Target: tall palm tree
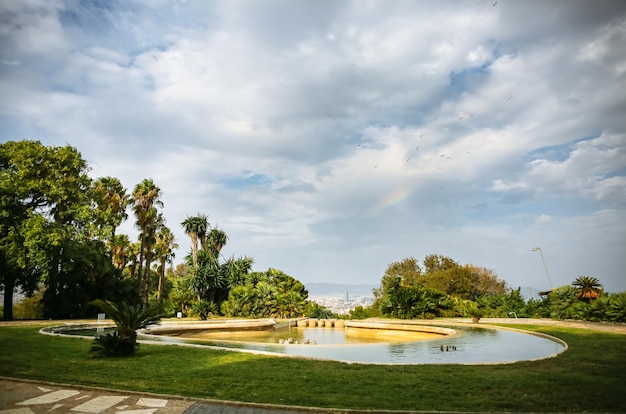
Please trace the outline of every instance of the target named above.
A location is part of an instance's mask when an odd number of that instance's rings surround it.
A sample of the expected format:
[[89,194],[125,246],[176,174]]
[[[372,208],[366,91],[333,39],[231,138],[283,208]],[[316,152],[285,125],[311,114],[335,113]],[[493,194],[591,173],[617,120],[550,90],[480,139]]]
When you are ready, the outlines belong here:
[[149,296],[149,277],[150,265],[152,257],[152,248],[155,242],[155,234],[159,226],[163,221],[162,215],[158,213],[157,207],[163,207],[163,203],[160,199],[161,195],[161,189],[150,179],[145,179],[134,187],[132,198],[133,209],[136,219],[136,226],[139,230],[140,251],[139,270],[138,275],[146,303]]
[[601,295],[603,286],[600,282],[598,278],[594,277],[586,276],[581,276],[576,278],[572,284],[576,290],[576,295],[579,299],[587,301],[591,300],[596,299]]
[[114,240],[116,230],[119,225],[128,218],[126,211],[127,206],[129,202],[129,198],[126,190],[118,179],[113,177],[101,177],[94,181],[93,188],[95,202],[102,215],[104,225],[110,227],[110,240]]
[[111,239],[108,244],[109,249],[111,256],[113,264],[118,270],[123,270],[131,259],[132,252],[131,251],[131,244],[128,236],[124,234],[116,235]]
[[175,257],[174,250],[178,248],[178,244],[176,244],[175,238],[168,227],[162,226],[160,230],[156,235],[155,254],[160,263],[158,269],[159,276],[158,293],[158,298],[160,303],[163,304],[163,293],[165,278],[165,268],[167,263],[172,263],[173,258]]
[[187,217],[181,224],[186,234],[190,236],[191,241],[192,259],[193,266],[198,266],[198,241],[200,241],[203,249],[205,245],[207,229],[209,227],[207,215],[197,214],[199,216]]

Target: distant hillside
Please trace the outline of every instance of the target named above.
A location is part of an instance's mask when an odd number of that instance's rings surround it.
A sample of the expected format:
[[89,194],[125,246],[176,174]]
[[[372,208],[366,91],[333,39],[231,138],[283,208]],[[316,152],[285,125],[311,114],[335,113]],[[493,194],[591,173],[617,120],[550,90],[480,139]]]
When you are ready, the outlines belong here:
[[378,286],[359,284],[354,285],[352,284],[316,283],[306,283],[305,287],[308,291],[310,296],[338,296],[345,297],[347,291],[350,296],[373,296],[372,290]]

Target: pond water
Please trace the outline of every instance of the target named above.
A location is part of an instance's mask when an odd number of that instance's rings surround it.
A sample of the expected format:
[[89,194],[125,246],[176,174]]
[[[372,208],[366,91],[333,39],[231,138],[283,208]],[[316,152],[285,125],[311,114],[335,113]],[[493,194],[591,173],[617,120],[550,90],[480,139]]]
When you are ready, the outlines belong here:
[[[454,326],[455,334],[444,335],[422,332],[392,331],[380,329],[345,328],[285,328],[269,330],[256,330],[228,331],[218,330],[169,333],[165,336],[140,334],[139,339],[152,341],[218,347],[254,352],[259,351],[283,355],[332,360],[354,363],[400,364],[479,364],[508,363],[552,357],[564,351],[567,347],[555,339],[514,330],[496,329],[471,326]],[[63,329],[63,334],[73,334],[92,336],[99,335],[94,327],[74,331]],[[294,343],[278,343],[290,340]]]
[[[267,352],[312,358],[327,359],[358,363],[401,364],[464,364],[509,363],[518,361],[540,359],[553,356],[565,350],[565,346],[559,342],[545,337],[517,331],[475,327],[455,327],[456,334],[442,335],[430,333],[353,328],[337,329],[313,328],[286,328],[267,331],[212,331],[188,332],[174,337],[170,334],[162,340]],[[289,339],[298,340],[297,344],[282,344],[277,342]],[[316,344],[303,344],[307,340]],[[151,339],[160,337],[149,335]]]

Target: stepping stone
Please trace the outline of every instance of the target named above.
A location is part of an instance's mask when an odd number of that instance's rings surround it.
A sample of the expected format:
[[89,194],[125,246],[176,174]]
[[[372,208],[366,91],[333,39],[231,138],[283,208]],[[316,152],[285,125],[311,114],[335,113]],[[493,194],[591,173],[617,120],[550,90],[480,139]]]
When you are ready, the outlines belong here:
[[101,412],[117,404],[127,398],[127,396],[101,396],[93,399],[71,409],[71,411],[76,411],[96,414]]
[[140,398],[136,404],[136,405],[140,406],[151,407],[159,407],[157,408],[165,407],[167,404],[167,400],[163,399],[145,398]]
[[80,394],[80,392],[75,390],[58,390],[36,397],[30,399],[22,402],[17,403],[16,405],[35,405],[55,403],[64,399]]
[[0,410],[0,414],[34,414],[34,412],[28,408],[20,408],[16,409],[12,409],[4,410]]
[[117,411],[117,414],[153,414],[159,409],[157,408],[151,408],[147,409],[139,409],[133,410]]

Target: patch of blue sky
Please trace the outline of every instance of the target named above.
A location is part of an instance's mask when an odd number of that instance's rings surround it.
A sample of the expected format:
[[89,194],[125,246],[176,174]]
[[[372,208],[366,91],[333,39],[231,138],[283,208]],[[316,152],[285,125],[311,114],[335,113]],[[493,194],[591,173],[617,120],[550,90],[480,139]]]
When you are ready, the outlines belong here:
[[473,93],[485,83],[490,74],[489,68],[493,61],[489,60],[483,64],[478,66],[464,68],[458,71],[451,71],[449,75],[449,85],[452,91],[456,93],[461,93],[466,92]]
[[532,160],[543,159],[543,160],[563,162],[569,158],[571,153],[573,149],[570,143],[563,145],[542,147],[534,150],[526,154],[526,160]]
[[566,160],[570,157],[571,152],[575,149],[575,145],[580,142],[594,139],[600,136],[600,133],[596,133],[576,140],[569,143],[553,146],[549,146],[541,147],[527,153],[524,157],[525,161],[530,161],[538,159],[542,159],[550,161],[557,161],[562,162]]
[[[160,33],[153,33],[143,36],[138,36],[136,25],[132,23],[133,16],[139,9],[131,2],[95,0],[83,0],[78,2],[70,2],[68,6],[59,12],[59,18],[66,31],[71,34],[74,41],[86,47],[96,45],[101,48],[108,48],[127,53],[133,56],[162,44]],[[170,45],[164,42],[163,51]]]
[[102,33],[108,32],[113,27],[111,16],[119,5],[116,1],[82,0],[81,1],[70,3],[59,12],[59,19],[65,27],[77,27],[82,31]]
[[468,205],[463,214],[465,218],[471,221],[497,220],[515,216],[527,216],[538,217],[542,215],[548,215],[556,218],[590,214],[598,209],[598,205],[595,200],[564,196],[560,194],[553,197],[544,197],[540,200],[536,199],[530,190],[522,192],[487,192],[481,201],[472,205]]
[[230,189],[237,189],[256,186],[264,186],[270,184],[271,180],[268,176],[259,174],[255,174],[251,173],[241,177],[227,178],[219,181],[226,187]]
[[606,179],[614,177],[622,177],[626,176],[626,167],[625,167],[610,172],[604,175],[605,180]]

